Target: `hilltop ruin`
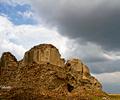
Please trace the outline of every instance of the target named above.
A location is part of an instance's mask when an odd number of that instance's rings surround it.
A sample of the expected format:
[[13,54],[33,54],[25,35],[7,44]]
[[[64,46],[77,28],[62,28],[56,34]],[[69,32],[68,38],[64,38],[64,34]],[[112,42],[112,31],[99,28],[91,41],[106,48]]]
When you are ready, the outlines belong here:
[[[1,56],[0,63],[0,82],[1,90],[0,88],[1,95],[3,92],[4,96],[2,97],[7,97],[7,99],[13,98],[13,100],[16,98],[26,98],[29,100],[33,100],[29,98],[36,98],[39,100],[38,98],[42,96],[43,97],[47,96],[51,98],[55,98],[62,97],[68,98],[70,97],[75,98],[80,97],[86,95],[86,97],[89,95],[105,95],[103,91],[102,90],[102,86],[98,80],[95,77],[91,76],[89,68],[82,61],[78,59],[72,59],[68,60],[65,62],[64,58],[61,58],[61,56],[57,48],[54,46],[50,44],[42,44],[35,46],[25,53],[25,54],[22,60],[18,61],[17,60],[10,52],[6,52]],[[11,87],[6,90],[2,88],[2,86],[7,87]],[[33,97],[28,96],[28,94],[32,96]]]

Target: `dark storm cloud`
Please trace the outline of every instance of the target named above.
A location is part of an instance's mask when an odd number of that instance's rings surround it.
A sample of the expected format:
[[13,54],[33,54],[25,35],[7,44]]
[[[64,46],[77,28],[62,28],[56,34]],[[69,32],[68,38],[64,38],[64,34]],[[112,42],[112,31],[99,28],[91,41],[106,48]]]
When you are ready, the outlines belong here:
[[105,92],[110,93],[120,93],[120,84],[117,84],[113,83],[115,84],[111,83],[105,83],[107,84],[103,84],[103,88]]
[[[120,1],[118,0],[67,0],[34,0],[36,1],[30,0],[24,0],[24,2],[29,2],[31,5],[32,11],[33,9],[36,13],[34,14],[38,14],[38,18],[41,22],[42,26],[44,24],[43,23],[47,26],[53,27],[57,27],[57,29],[62,36],[65,36],[69,38],[68,40],[69,40],[66,47],[68,51],[64,52],[66,57],[72,56],[70,57],[77,57],[84,60],[88,65],[89,63],[92,72],[95,73],[100,73],[120,71],[119,65],[118,61],[115,62],[111,60],[104,55],[105,54],[109,53],[110,51],[117,52],[114,50],[118,50],[119,53],[120,48],[119,43],[120,45],[120,38],[119,40],[120,34]],[[70,42],[70,41],[74,40],[74,42]]]
[[[120,66],[119,68],[120,62],[119,58],[118,60],[117,57],[112,55],[111,57],[110,54],[110,53],[109,53],[98,46],[94,44],[89,44],[89,43],[85,45],[78,44],[75,42],[71,43],[70,41],[67,46],[68,48],[67,47],[68,51],[67,50],[66,55],[68,58],[72,58],[73,57],[78,58],[87,65],[90,69],[91,73],[97,74],[104,73],[109,73],[116,72],[116,71],[120,72]],[[113,55],[114,53],[114,52],[112,53]],[[117,54],[119,54],[118,52]]]
[[104,55],[107,53],[99,46],[94,44],[89,43],[83,44],[76,43],[78,42],[76,41],[73,42],[69,41],[67,43],[67,51],[65,52],[65,56],[68,58],[74,57],[79,58],[84,61],[88,63],[94,63],[98,62],[109,61],[110,59]]
[[120,42],[120,38],[119,40],[120,34],[120,5],[119,7],[120,1],[118,0],[91,0],[93,1],[87,0],[45,0],[44,2],[41,0],[37,1],[32,3],[37,10],[37,11],[42,19],[49,25],[56,26],[61,34],[68,37],[74,39],[78,39],[80,38],[85,41],[82,42],[92,42],[101,45],[104,49],[109,50],[119,50],[120,48],[119,44]]
[[90,69],[92,73],[97,73],[98,74],[103,73],[107,73],[118,72],[116,71],[120,72],[120,66],[119,68],[120,64],[120,60],[114,60],[112,61],[111,59],[110,61],[96,62],[92,63],[88,63]]
[[[58,30],[60,34],[67,37],[71,40],[71,39],[75,41],[73,45],[73,43],[67,43],[72,46],[69,50],[69,52],[66,52],[66,55],[71,55],[72,57],[77,56],[88,62],[93,73],[102,73],[109,72],[120,71],[120,69],[118,65],[120,64],[119,61],[113,62],[115,61],[110,61],[104,56],[104,50],[106,51],[105,52],[114,51],[119,51],[120,49],[120,38],[119,40],[120,34],[120,1],[118,0],[91,0],[93,1],[87,0],[43,0],[36,0],[36,2],[31,1],[32,6],[38,14],[41,20],[45,22],[46,25],[53,27],[57,27]],[[97,45],[95,47],[91,45],[93,43]],[[87,43],[92,43],[88,45],[87,44]],[[76,45],[77,43],[77,46],[73,46]],[[98,47],[100,46],[101,48]]]

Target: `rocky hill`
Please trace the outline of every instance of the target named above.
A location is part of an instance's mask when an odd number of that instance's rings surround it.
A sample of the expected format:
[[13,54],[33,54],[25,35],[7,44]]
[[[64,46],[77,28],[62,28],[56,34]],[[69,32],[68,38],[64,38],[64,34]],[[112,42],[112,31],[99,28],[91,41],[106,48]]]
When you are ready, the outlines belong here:
[[50,44],[41,44],[36,46],[35,46],[25,53],[25,54],[22,60],[18,61],[17,60],[10,52],[6,52],[1,56],[0,63],[0,92],[1,98],[3,98],[6,100],[42,100],[40,99],[45,100],[45,99],[50,100],[74,100],[83,100],[82,98],[86,99],[91,100],[90,97],[93,96],[106,96],[106,95],[102,90],[102,86],[98,80],[95,77],[91,76],[89,69],[81,60],[77,59],[72,59],[65,61],[65,59],[60,57],[61,56],[57,48]]

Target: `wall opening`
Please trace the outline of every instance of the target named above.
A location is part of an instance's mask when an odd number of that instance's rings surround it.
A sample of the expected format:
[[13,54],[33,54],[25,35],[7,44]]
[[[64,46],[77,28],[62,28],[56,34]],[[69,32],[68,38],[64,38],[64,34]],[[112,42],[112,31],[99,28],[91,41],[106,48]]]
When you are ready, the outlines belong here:
[[70,62],[69,64],[68,62],[67,66],[71,66]]
[[47,62],[48,65],[51,63]]
[[69,84],[67,84],[67,88],[69,92],[73,92],[72,91],[74,88],[75,87]]

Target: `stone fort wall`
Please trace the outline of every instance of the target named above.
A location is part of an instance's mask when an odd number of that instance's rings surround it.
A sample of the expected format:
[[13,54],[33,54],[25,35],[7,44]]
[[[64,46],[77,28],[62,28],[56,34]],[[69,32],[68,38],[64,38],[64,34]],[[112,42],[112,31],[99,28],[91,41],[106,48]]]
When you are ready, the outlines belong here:
[[35,62],[39,64],[46,63],[48,63],[59,66],[63,66],[65,61],[63,60],[65,59],[62,59],[60,54],[57,48],[52,45],[48,44],[47,45],[42,44],[34,47],[30,50],[26,52],[23,60],[25,64],[29,64],[33,62]]

